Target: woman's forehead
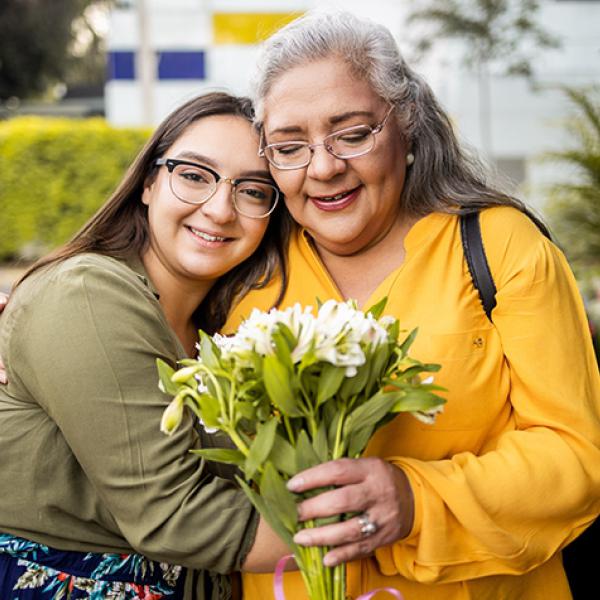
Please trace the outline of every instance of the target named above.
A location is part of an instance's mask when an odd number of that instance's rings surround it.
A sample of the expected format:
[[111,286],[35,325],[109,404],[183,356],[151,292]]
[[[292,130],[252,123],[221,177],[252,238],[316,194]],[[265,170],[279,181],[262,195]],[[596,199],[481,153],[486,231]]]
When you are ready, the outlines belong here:
[[381,107],[386,103],[373,89],[370,83],[363,79],[356,78],[346,63],[336,58],[311,63],[295,67],[283,74],[275,81],[264,102],[264,125],[267,135],[279,131],[285,133],[290,129],[297,128],[301,129],[312,123],[328,126],[342,125],[352,119],[367,120],[378,117]]

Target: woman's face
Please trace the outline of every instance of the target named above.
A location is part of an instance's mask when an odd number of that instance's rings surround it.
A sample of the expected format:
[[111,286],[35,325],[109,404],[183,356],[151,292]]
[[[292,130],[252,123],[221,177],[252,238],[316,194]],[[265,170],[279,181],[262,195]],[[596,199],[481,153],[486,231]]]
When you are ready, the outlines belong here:
[[[376,139],[375,147],[367,154],[351,159],[339,159],[330,154],[321,145],[314,149],[311,163],[306,167],[293,170],[280,170],[271,166],[272,174],[285,196],[287,206],[294,219],[309,231],[318,247],[339,255],[350,255],[374,246],[400,223],[400,196],[404,185],[407,148],[392,112]],[[381,122],[389,109],[389,104],[376,94],[368,82],[356,78],[343,60],[333,57],[293,68],[277,79],[265,100],[264,144],[294,140],[321,143],[324,137],[341,129],[363,124],[374,126]]]
[[[266,230],[269,218],[251,218],[237,213],[232,201],[232,186],[229,182],[219,181],[215,195],[203,204],[197,205],[184,203],[174,195],[169,183],[170,175],[167,166],[160,166],[152,183],[144,190],[142,200],[148,207],[150,243],[144,262],[179,280],[212,282],[250,256],[259,245]],[[232,179],[250,177],[272,182],[266,161],[257,155],[258,138],[250,123],[241,117],[229,115],[217,115],[203,118],[192,124],[165,153],[163,158],[186,160],[211,169],[224,178]]]

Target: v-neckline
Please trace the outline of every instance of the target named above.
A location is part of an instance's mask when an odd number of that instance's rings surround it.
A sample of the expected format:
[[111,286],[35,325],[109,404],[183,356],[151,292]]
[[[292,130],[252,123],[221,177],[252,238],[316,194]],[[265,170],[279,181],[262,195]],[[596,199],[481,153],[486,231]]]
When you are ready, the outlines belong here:
[[[418,249],[423,246],[423,242],[430,234],[434,223],[442,223],[439,213],[429,213],[416,221],[408,231],[404,239],[405,256],[403,262],[386,276],[369,295],[367,299],[363,304],[363,308],[371,307],[384,297],[389,295],[397,280]],[[324,277],[334,292],[337,300],[342,301],[346,300],[323,262],[308,233],[304,228],[300,232],[302,242],[320,269]]]

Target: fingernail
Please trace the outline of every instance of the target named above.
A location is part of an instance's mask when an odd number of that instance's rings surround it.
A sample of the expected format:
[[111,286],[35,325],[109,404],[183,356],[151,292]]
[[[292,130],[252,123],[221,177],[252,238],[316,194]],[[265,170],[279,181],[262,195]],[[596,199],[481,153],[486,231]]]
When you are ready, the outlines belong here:
[[329,567],[333,567],[337,565],[337,561],[332,557],[328,554],[327,553],[323,559],[323,562],[324,566]]
[[8,380],[7,379],[7,375],[2,372],[0,372],[0,384],[6,384]]
[[302,477],[295,476],[287,482],[287,488],[291,491],[296,491],[300,489],[301,489],[304,484],[304,478]]
[[293,539],[296,544],[301,545],[310,545],[311,543],[311,536],[307,532],[301,531],[297,533],[296,533]]

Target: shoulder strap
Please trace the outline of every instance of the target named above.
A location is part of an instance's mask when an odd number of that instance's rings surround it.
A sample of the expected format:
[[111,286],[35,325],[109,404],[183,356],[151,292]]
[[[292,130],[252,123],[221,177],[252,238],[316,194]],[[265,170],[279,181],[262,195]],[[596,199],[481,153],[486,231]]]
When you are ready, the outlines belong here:
[[483,308],[489,320],[492,321],[492,311],[496,305],[496,288],[488,264],[482,239],[479,218],[479,211],[459,215],[460,219],[461,236],[464,253],[473,282],[474,286],[478,291]]

